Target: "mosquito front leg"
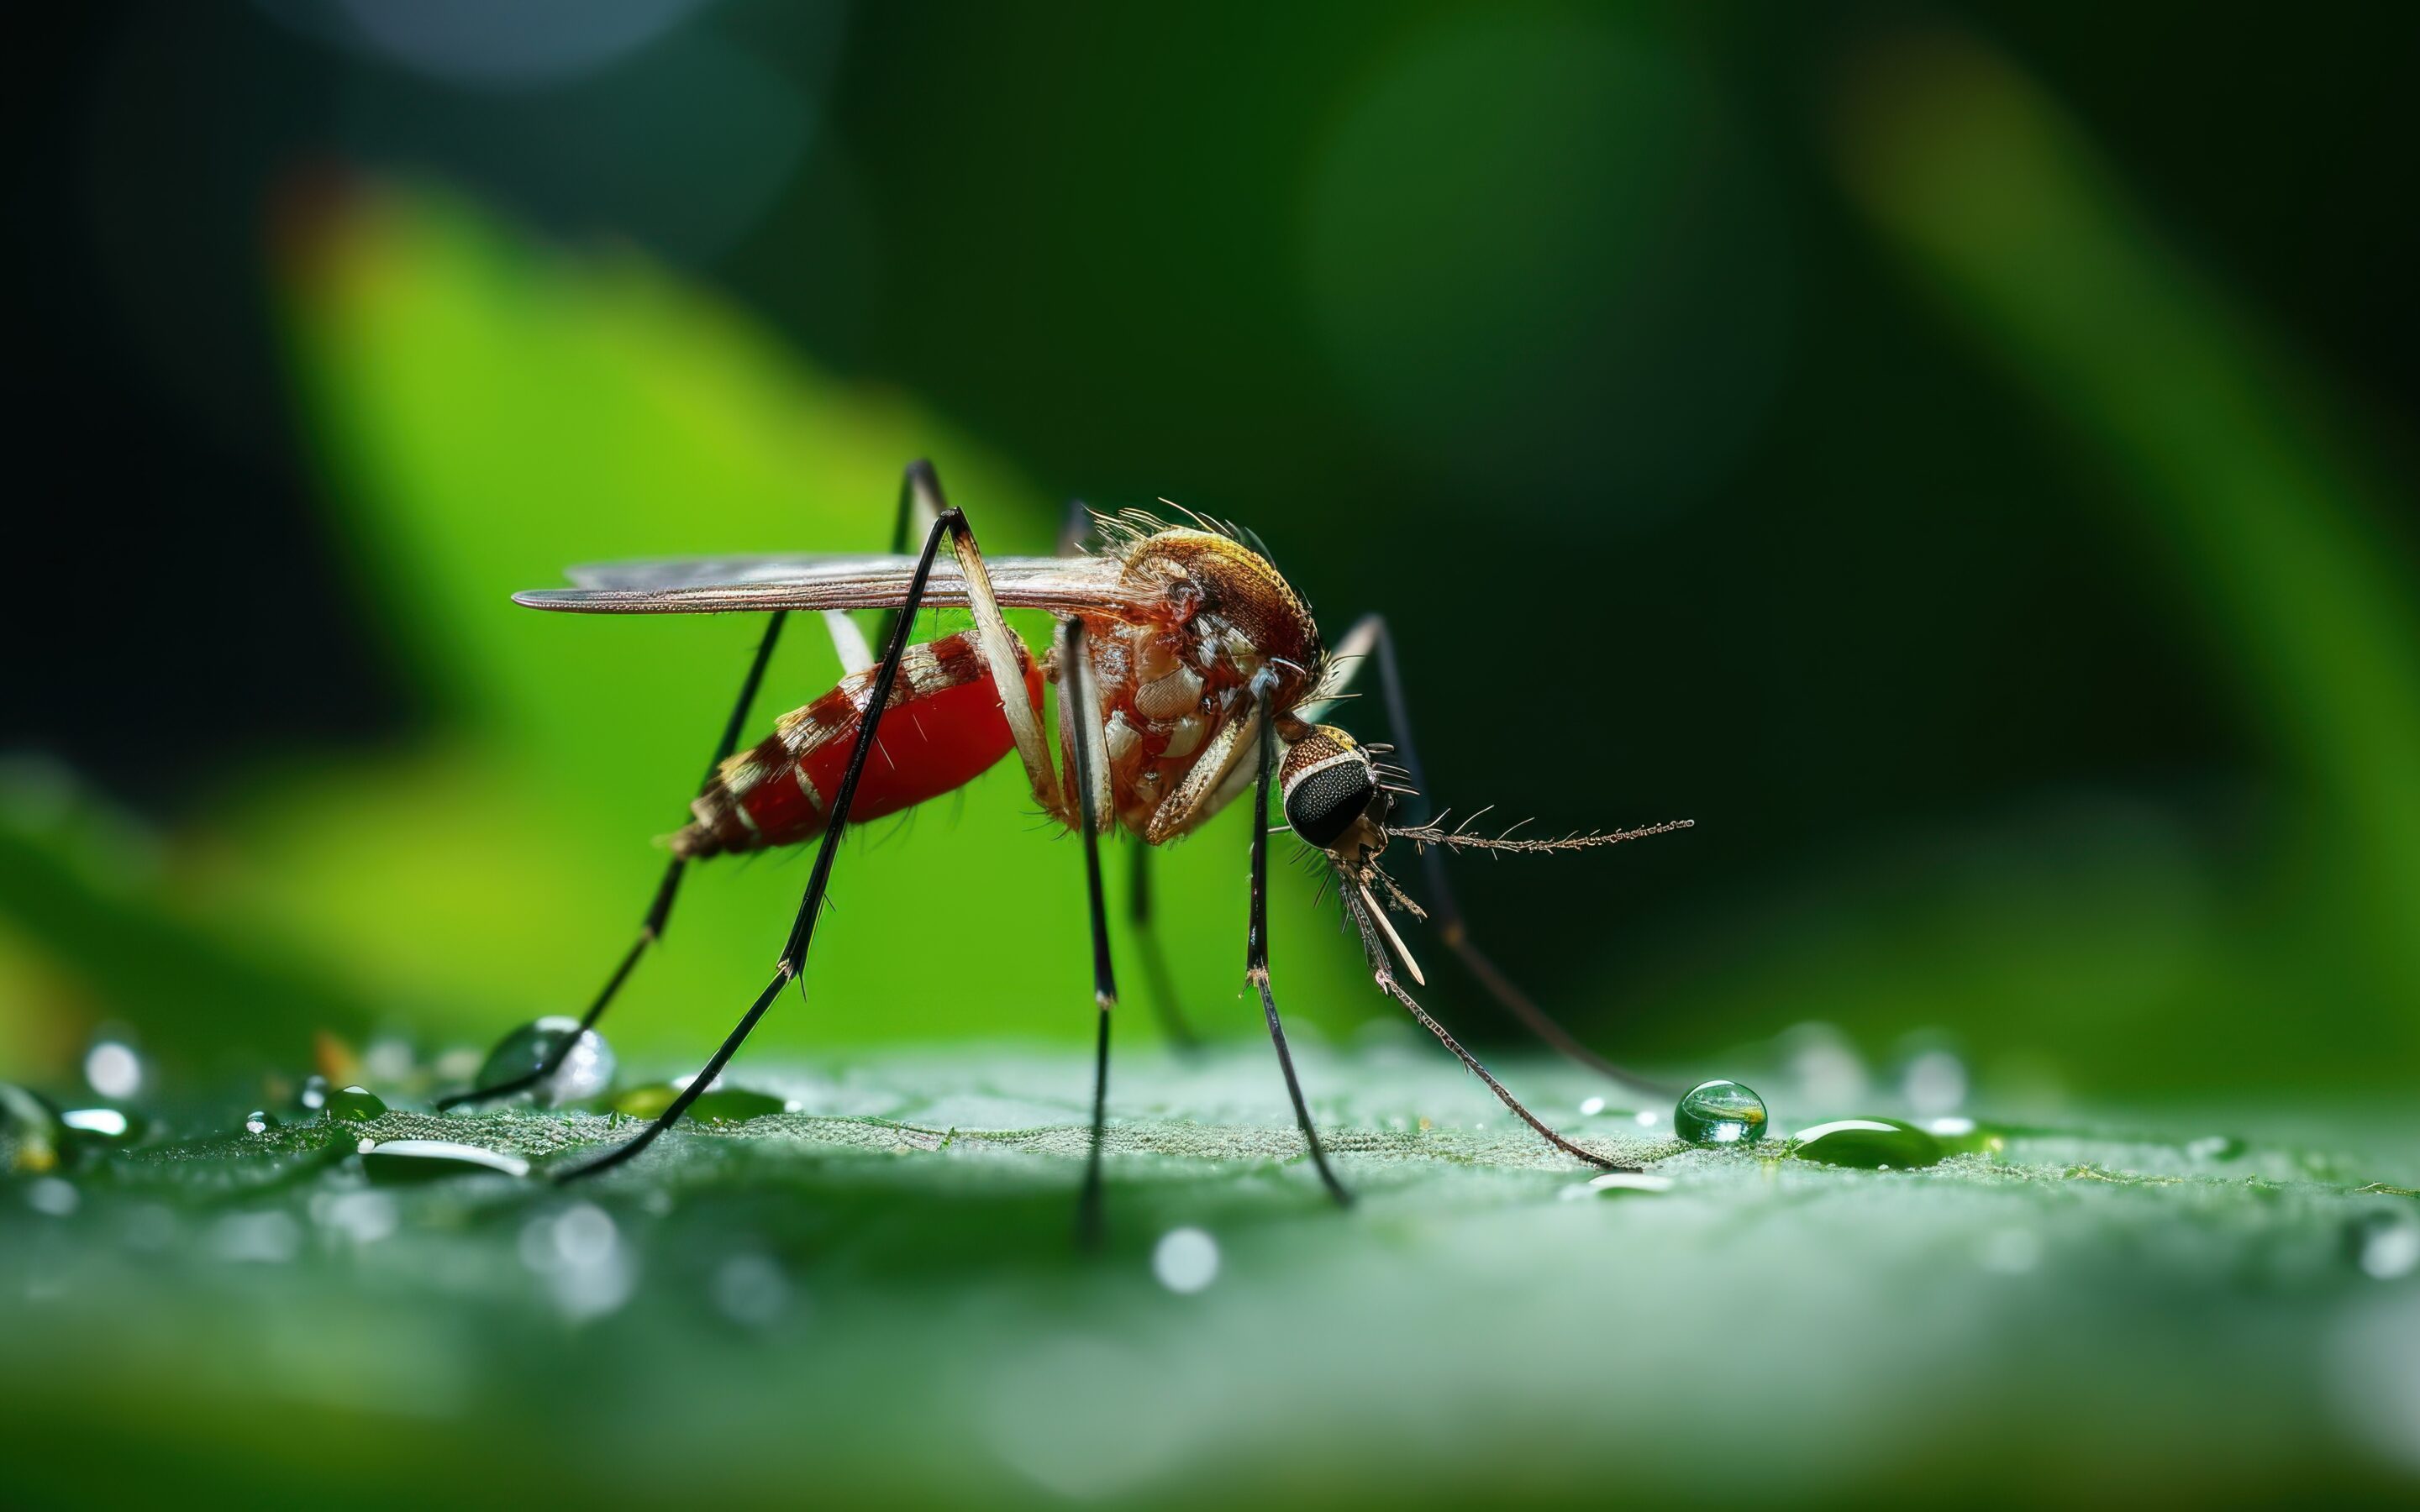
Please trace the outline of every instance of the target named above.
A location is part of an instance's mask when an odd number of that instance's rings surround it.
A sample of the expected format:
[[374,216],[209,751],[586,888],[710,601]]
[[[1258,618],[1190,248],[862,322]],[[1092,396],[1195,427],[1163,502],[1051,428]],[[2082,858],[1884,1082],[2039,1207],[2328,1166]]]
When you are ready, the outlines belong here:
[[[510,1096],[538,1085],[554,1075],[583,1036],[600,1019],[647,949],[660,937],[668,923],[688,860],[677,856],[670,861],[635,940],[580,1021],[580,1032],[566,1035],[536,1070],[513,1079],[448,1096],[435,1104],[442,1111],[462,1103]],[[722,764],[736,750],[786,617],[785,611],[771,612],[748,672],[700,787],[702,792],[714,782]]]
[[1332,1171],[1302,1093],[1272,989],[1268,962],[1267,901],[1267,860],[1270,800],[1276,768],[1274,726],[1264,703],[1258,723],[1259,771],[1252,819],[1249,909],[1248,930],[1247,976],[1264,1004],[1265,1019],[1297,1121],[1316,1170],[1324,1185],[1339,1205],[1349,1206],[1353,1198]]
[[[1437,933],[1493,998],[1546,1044],[1572,1060],[1636,1088],[1669,1095],[1680,1089],[1621,1067],[1587,1046],[1510,980],[1470,938],[1466,918],[1448,878],[1443,846],[1422,847],[1428,910]],[[1383,615],[1370,614],[1355,624],[1335,648],[1333,658],[1348,667],[1344,678],[1327,691],[1340,694],[1366,662],[1375,660],[1388,724],[1397,745],[1395,755],[1417,792],[1425,795],[1426,784],[1407,711],[1407,702],[1390,631]],[[1414,798],[1425,817],[1426,796]]]
[[[963,517],[954,509],[944,510],[929,532],[871,689],[843,779],[831,800],[828,820],[799,911],[768,982],[707,1063],[659,1117],[630,1141],[557,1173],[556,1180],[568,1180],[603,1171],[631,1158],[686,1115],[690,1104],[714,1083],[783,988],[800,974],[826,896],[833,864],[871,751],[897,679],[917,609],[923,600],[941,538],[946,532],[964,529]],[[1014,704],[1025,703],[1021,687]]]
[[1357,926],[1377,985],[1403,1005],[1421,1026],[1429,1031],[1497,1097],[1500,1102],[1549,1144],[1567,1154],[1609,1171],[1636,1171],[1637,1167],[1621,1165],[1578,1145],[1558,1133],[1528,1109],[1410,995],[1399,984],[1372,914],[1364,904],[1346,892],[1342,903]]

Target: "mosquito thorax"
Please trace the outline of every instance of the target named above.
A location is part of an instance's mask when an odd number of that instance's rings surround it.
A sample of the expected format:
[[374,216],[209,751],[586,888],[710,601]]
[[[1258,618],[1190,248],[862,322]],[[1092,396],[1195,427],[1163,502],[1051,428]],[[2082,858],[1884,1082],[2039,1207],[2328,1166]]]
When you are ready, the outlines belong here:
[[1280,784],[1286,823],[1302,840],[1351,860],[1376,856],[1385,847],[1383,799],[1377,776],[1369,754],[1342,730],[1321,724],[1290,746],[1280,773]]
[[1239,541],[1213,532],[1166,528],[1136,543],[1125,558],[1125,578],[1156,583],[1175,602],[1200,645],[1248,671],[1266,661],[1279,661],[1309,672],[1321,664],[1325,654],[1310,609],[1270,562]]

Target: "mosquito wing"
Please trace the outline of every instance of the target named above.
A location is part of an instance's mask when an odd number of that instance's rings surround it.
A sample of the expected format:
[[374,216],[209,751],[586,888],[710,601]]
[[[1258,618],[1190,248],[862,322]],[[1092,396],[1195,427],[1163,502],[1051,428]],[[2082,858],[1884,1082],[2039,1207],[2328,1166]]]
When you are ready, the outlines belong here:
[[[662,559],[571,567],[566,573],[575,588],[527,591],[513,595],[518,604],[549,610],[597,613],[700,613],[896,608],[904,604],[917,558],[890,555]],[[1157,594],[1124,582],[1122,563],[1111,557],[986,557],[986,564],[997,597],[1003,606],[1145,619],[1163,606]],[[955,563],[945,556],[935,562],[923,603],[928,608],[965,608],[969,602],[964,578]]]

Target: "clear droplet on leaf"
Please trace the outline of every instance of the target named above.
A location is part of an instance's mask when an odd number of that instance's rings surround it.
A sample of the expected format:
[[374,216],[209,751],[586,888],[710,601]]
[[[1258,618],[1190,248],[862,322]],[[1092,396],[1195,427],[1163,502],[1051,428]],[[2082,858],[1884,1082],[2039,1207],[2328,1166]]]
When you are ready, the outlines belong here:
[[329,1117],[346,1121],[365,1122],[384,1115],[388,1110],[383,1101],[376,1095],[360,1087],[349,1087],[326,1094],[324,1109]]
[[615,1057],[604,1038],[593,1029],[582,1030],[576,1019],[554,1014],[522,1026],[505,1036],[488,1056],[477,1075],[476,1085],[484,1088],[509,1084],[540,1071],[560,1047],[576,1035],[578,1039],[553,1075],[523,1092],[550,1108],[585,1101],[602,1094],[611,1085],[616,1067]]
[[261,1134],[279,1126],[282,1121],[267,1110],[254,1110],[245,1116],[243,1126],[247,1133]]
[[1923,1130],[1899,1120],[1879,1119],[1847,1119],[1818,1125],[1800,1132],[1795,1137],[1792,1153],[1800,1159],[1846,1167],[1902,1170],[1935,1165],[1945,1155],[1941,1141]]
[[1673,1119],[1674,1134],[1688,1143],[1706,1146],[1753,1143],[1761,1137],[1767,1123],[1767,1109],[1755,1090],[1731,1080],[1717,1079],[1701,1083],[1685,1093],[1677,1105]]
[[114,1145],[133,1143],[147,1131],[148,1124],[141,1116],[108,1107],[92,1107],[66,1111],[59,1116],[59,1122],[73,1134],[97,1143]]

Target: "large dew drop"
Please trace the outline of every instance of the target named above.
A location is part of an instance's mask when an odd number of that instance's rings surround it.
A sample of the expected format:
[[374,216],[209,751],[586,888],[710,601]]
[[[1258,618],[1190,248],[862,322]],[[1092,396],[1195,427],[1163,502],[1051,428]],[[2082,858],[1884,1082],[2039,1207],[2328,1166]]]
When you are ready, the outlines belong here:
[[602,1036],[593,1029],[582,1030],[577,1019],[555,1014],[516,1028],[496,1045],[480,1068],[475,1085],[483,1088],[510,1084],[539,1071],[563,1044],[575,1034],[579,1038],[553,1076],[523,1092],[549,1108],[586,1101],[602,1094],[611,1085],[616,1067],[615,1056]]
[[1835,1165],[1867,1169],[1902,1170],[1935,1165],[1946,1154],[1941,1142],[1926,1131],[1898,1120],[1863,1118],[1836,1120],[1801,1131],[1796,1136],[1792,1153],[1800,1159]]
[[1748,1144],[1761,1139],[1767,1123],[1767,1109],[1757,1092],[1734,1081],[1718,1079],[1704,1082],[1690,1089],[1678,1103],[1673,1118],[1674,1134],[1690,1144],[1705,1146]]
[[382,1099],[362,1088],[356,1086],[327,1093],[324,1099],[323,1111],[328,1118],[351,1122],[366,1122],[383,1116],[388,1110]]

